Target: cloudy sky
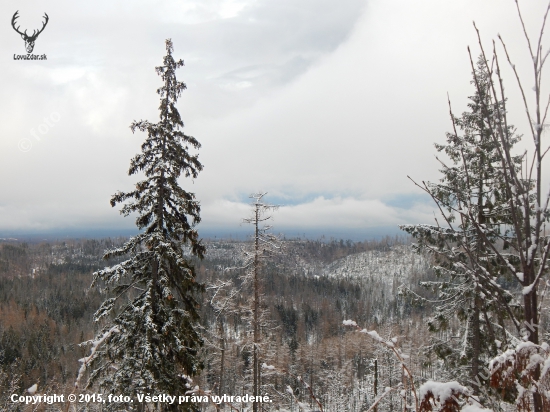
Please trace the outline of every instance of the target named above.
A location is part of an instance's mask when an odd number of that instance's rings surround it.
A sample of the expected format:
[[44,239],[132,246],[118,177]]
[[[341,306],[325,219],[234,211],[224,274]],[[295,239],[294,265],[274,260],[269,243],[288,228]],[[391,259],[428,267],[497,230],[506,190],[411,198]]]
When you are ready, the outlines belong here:
[[[529,60],[513,0],[100,0],[89,2],[61,0],[22,1],[6,0],[0,4],[0,88],[3,94],[0,103],[0,236],[28,233],[114,234],[131,232],[134,219],[121,217],[109,204],[110,196],[118,190],[130,190],[138,178],[127,176],[128,165],[145,136],[131,133],[129,126],[133,120],[157,120],[159,78],[154,71],[165,53],[164,39],[172,38],[176,57],[186,61],[177,76],[188,84],[179,105],[186,132],[201,141],[200,158],[206,168],[194,182],[182,179],[181,185],[196,194],[202,205],[201,231],[209,236],[239,232],[241,218],[247,215],[250,192],[268,191],[267,200],[283,205],[275,215],[274,226],[282,232],[345,237],[366,237],[395,232],[398,224],[433,222],[432,204],[407,178],[436,181],[439,175],[433,142],[443,142],[451,126],[448,115],[447,92],[457,113],[464,111],[472,90],[467,45],[476,56],[479,50],[472,23],[475,19],[487,46],[500,32],[529,83]],[[47,61],[14,61],[14,54],[25,54],[24,42],[9,24],[17,9],[22,30],[40,28],[44,11],[49,15],[49,23],[36,42],[34,54],[47,54]],[[521,1],[528,26],[534,35],[542,19],[544,1]],[[511,73],[505,72],[514,123],[522,130],[526,125]]]

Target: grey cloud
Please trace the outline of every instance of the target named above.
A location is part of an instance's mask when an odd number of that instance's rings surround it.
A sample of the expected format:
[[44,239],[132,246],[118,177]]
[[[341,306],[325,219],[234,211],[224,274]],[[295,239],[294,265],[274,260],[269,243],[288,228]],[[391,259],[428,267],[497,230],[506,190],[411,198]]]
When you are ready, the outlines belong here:
[[[465,46],[477,44],[470,20],[475,19],[488,40],[499,31],[510,41],[510,52],[521,61],[525,50],[512,1],[505,6],[502,0],[418,0],[263,0],[240,2],[236,0],[197,1],[163,0],[72,2],[30,0],[24,3],[10,1],[0,4],[1,91],[0,108],[0,233],[3,229],[92,226],[131,227],[134,219],[121,217],[107,203],[114,192],[131,188],[137,179],[126,175],[131,157],[137,153],[145,135],[132,135],[127,126],[135,119],[157,120],[159,80],[154,71],[164,53],[164,38],[173,37],[176,55],[187,63],[177,76],[189,85],[179,104],[187,133],[196,136],[203,145],[199,154],[206,168],[195,182],[182,181],[203,203],[203,227],[211,228],[229,219],[237,225],[242,213],[241,194],[263,189],[292,205],[279,218],[279,223],[306,224],[310,228],[329,222],[350,228],[354,226],[393,225],[428,218],[428,204],[407,196],[416,189],[405,176],[435,181],[439,178],[432,142],[442,142],[450,126],[445,94],[449,90],[457,114],[465,107],[466,97],[472,94]],[[30,25],[38,23],[45,10],[51,21],[36,43],[36,53],[48,53],[48,62],[13,62],[12,53],[23,53],[23,42],[8,23],[18,7]],[[31,134],[55,110],[62,118],[37,142]],[[510,95],[510,111],[524,113],[512,104],[517,100],[509,72],[505,83]],[[540,16],[536,3],[525,3],[527,21]],[[22,139],[31,139],[33,149],[23,153],[17,146]]]

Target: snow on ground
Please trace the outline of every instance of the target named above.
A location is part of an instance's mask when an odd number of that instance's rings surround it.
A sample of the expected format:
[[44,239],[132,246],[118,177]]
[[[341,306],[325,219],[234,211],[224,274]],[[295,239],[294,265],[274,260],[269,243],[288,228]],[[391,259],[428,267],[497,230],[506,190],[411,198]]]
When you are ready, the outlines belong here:
[[426,271],[428,266],[424,259],[413,252],[409,246],[394,246],[390,251],[369,251],[357,254],[350,255],[334,262],[324,269],[323,275],[332,278],[345,278],[352,279],[381,281],[390,285],[395,281],[402,282],[409,278],[412,273],[421,273]]

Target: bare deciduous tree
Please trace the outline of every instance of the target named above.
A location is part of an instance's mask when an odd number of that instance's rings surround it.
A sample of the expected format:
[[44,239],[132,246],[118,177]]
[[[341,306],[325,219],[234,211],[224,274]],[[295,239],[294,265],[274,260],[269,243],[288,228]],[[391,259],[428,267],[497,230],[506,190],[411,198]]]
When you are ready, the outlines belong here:
[[[516,337],[539,347],[541,335],[540,326],[541,306],[539,300],[540,286],[548,276],[549,268],[550,239],[546,231],[546,224],[550,217],[550,192],[544,191],[542,186],[544,159],[550,148],[545,148],[542,143],[543,131],[550,104],[550,97],[544,103],[543,92],[543,68],[550,51],[545,51],[542,45],[550,4],[546,8],[536,42],[528,33],[518,0],[514,0],[526,43],[532,68],[532,77],[534,96],[528,96],[525,78],[519,73],[505,42],[499,34],[498,43],[493,41],[492,53],[486,53],[481,41],[481,37],[475,23],[484,67],[482,71],[477,70],[470,52],[470,59],[477,94],[487,96],[479,102],[483,133],[494,148],[496,158],[493,166],[499,169],[498,183],[495,192],[503,202],[499,212],[503,218],[491,225],[483,218],[489,209],[484,203],[478,204],[467,198],[461,202],[443,204],[461,223],[458,229],[453,227],[451,218],[441,210],[448,226],[443,230],[448,238],[453,238],[451,248],[455,249],[457,256],[464,253],[468,255],[469,270],[476,285],[484,285],[491,294],[482,296],[485,301],[492,299],[506,310]],[[500,57],[502,53],[510,66],[518,87],[530,128],[531,142],[528,151],[518,153],[512,144],[516,139],[511,123]],[[550,407],[550,400],[544,392],[538,389],[541,372],[540,365],[535,362],[529,383],[516,381],[518,385],[527,384],[526,390],[532,394],[530,404],[525,407],[538,412]],[[521,294],[510,301],[498,282],[500,276],[512,278],[521,289]],[[461,167],[462,178],[473,186],[476,182],[475,170],[469,169],[469,163],[461,152],[462,159],[457,160]],[[466,241],[465,228],[479,240],[476,244]],[[484,253],[480,255],[475,253],[481,243]],[[496,264],[497,272],[491,270],[487,263]],[[515,303],[522,313],[516,314],[513,309]],[[440,198],[432,196],[441,207]],[[425,190],[434,195],[428,186],[424,186]]]

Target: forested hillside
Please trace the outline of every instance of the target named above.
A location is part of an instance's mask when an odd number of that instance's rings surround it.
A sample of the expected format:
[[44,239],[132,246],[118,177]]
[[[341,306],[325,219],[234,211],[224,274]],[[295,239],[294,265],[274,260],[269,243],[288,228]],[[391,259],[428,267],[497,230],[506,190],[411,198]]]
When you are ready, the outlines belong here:
[[[395,360],[365,337],[349,332],[341,323],[349,318],[378,329],[383,333],[403,336],[404,340],[418,347],[425,341],[424,319],[430,313],[428,308],[415,308],[397,294],[397,288],[403,284],[418,291],[419,280],[431,278],[426,262],[412,251],[403,239],[388,238],[380,241],[363,242],[288,240],[282,242],[285,252],[269,262],[262,277],[263,306],[268,314],[264,333],[262,361],[292,373],[266,373],[262,383],[262,393],[269,393],[278,404],[290,406],[294,401],[285,390],[286,386],[301,387],[292,376],[302,376],[312,386],[327,410],[342,410],[336,405],[353,404],[356,411],[373,401],[374,394],[374,358],[378,359],[379,389],[389,385],[401,374]],[[93,315],[106,296],[101,285],[91,288],[92,273],[103,265],[101,258],[105,249],[121,244],[123,240],[104,239],[47,243],[21,243],[14,241],[0,243],[0,297],[1,301],[0,348],[2,371],[2,393],[11,393],[8,386],[16,384],[20,393],[37,382],[42,390],[68,391],[74,384],[80,359],[87,355],[88,347],[78,345],[95,336]],[[238,288],[242,273],[239,267],[246,242],[218,241],[206,243],[207,253],[203,261],[196,260],[198,280],[206,285],[206,292],[199,297],[201,316],[205,339],[202,356],[204,367],[199,384],[216,392],[237,394],[247,390],[249,366],[246,319],[233,313],[219,314],[210,304],[213,294],[211,286],[222,280],[233,280]],[[418,353],[411,360],[418,364],[420,373],[433,376],[433,367],[430,358]],[[221,338],[225,348],[223,377],[220,381]],[[298,391],[296,396],[309,403],[309,395]],[[246,296],[238,296],[236,305],[245,305]],[[389,397],[388,401],[398,404],[400,400]]]

